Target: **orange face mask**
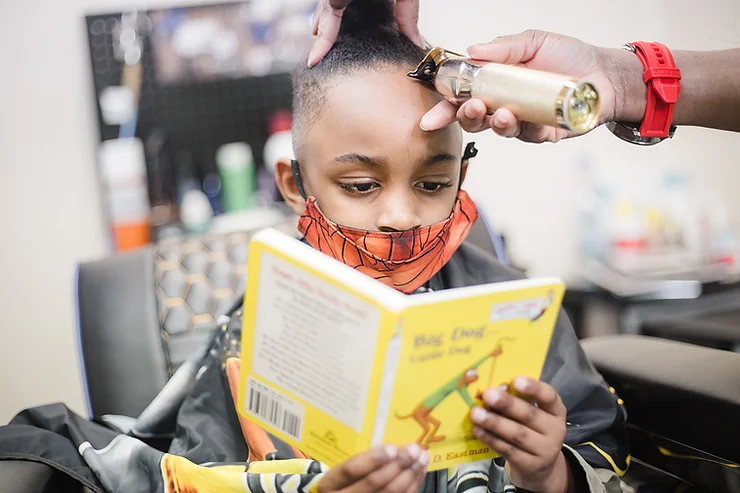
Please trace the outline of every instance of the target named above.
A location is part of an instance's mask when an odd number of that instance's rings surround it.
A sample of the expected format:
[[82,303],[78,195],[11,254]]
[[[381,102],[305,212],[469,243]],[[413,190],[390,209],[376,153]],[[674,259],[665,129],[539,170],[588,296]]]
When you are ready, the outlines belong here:
[[369,231],[341,226],[328,219],[321,211],[314,197],[308,197],[305,211],[299,221],[298,228],[308,243],[316,249],[402,292],[410,294],[430,280],[447,262],[464,240],[478,216],[477,208],[472,200],[464,190],[459,190],[455,206],[449,218],[441,222],[417,229],[398,232]]

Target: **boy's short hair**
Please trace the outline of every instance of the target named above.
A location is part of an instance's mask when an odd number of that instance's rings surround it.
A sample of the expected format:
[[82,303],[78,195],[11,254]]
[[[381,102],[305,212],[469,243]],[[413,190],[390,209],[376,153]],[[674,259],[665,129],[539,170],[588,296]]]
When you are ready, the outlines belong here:
[[293,144],[296,155],[300,154],[301,142],[307,128],[317,120],[321,108],[325,102],[327,90],[341,78],[350,76],[360,70],[387,67],[415,68],[426,52],[400,32],[394,20],[392,0],[353,0],[345,10],[337,39],[329,53],[317,64],[310,69],[303,66],[297,68],[292,75],[293,97]]

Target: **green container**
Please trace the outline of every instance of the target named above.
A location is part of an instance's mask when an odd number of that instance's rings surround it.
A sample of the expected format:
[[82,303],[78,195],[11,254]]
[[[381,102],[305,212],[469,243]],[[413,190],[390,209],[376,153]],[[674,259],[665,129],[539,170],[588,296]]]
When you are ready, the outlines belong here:
[[216,157],[219,173],[222,183],[222,199],[225,212],[244,211],[251,207],[256,190],[255,183],[255,165],[251,148],[248,144],[241,142],[236,142],[223,145],[219,149]]

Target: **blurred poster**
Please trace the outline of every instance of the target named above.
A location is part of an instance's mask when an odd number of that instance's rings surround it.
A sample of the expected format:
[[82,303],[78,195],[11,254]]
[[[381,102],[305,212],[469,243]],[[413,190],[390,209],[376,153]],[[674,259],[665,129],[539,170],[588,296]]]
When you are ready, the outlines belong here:
[[151,40],[157,81],[162,85],[264,75],[289,71],[300,61],[307,57],[311,41],[311,21],[317,0],[253,0],[247,2],[165,9],[149,12],[152,24]]

